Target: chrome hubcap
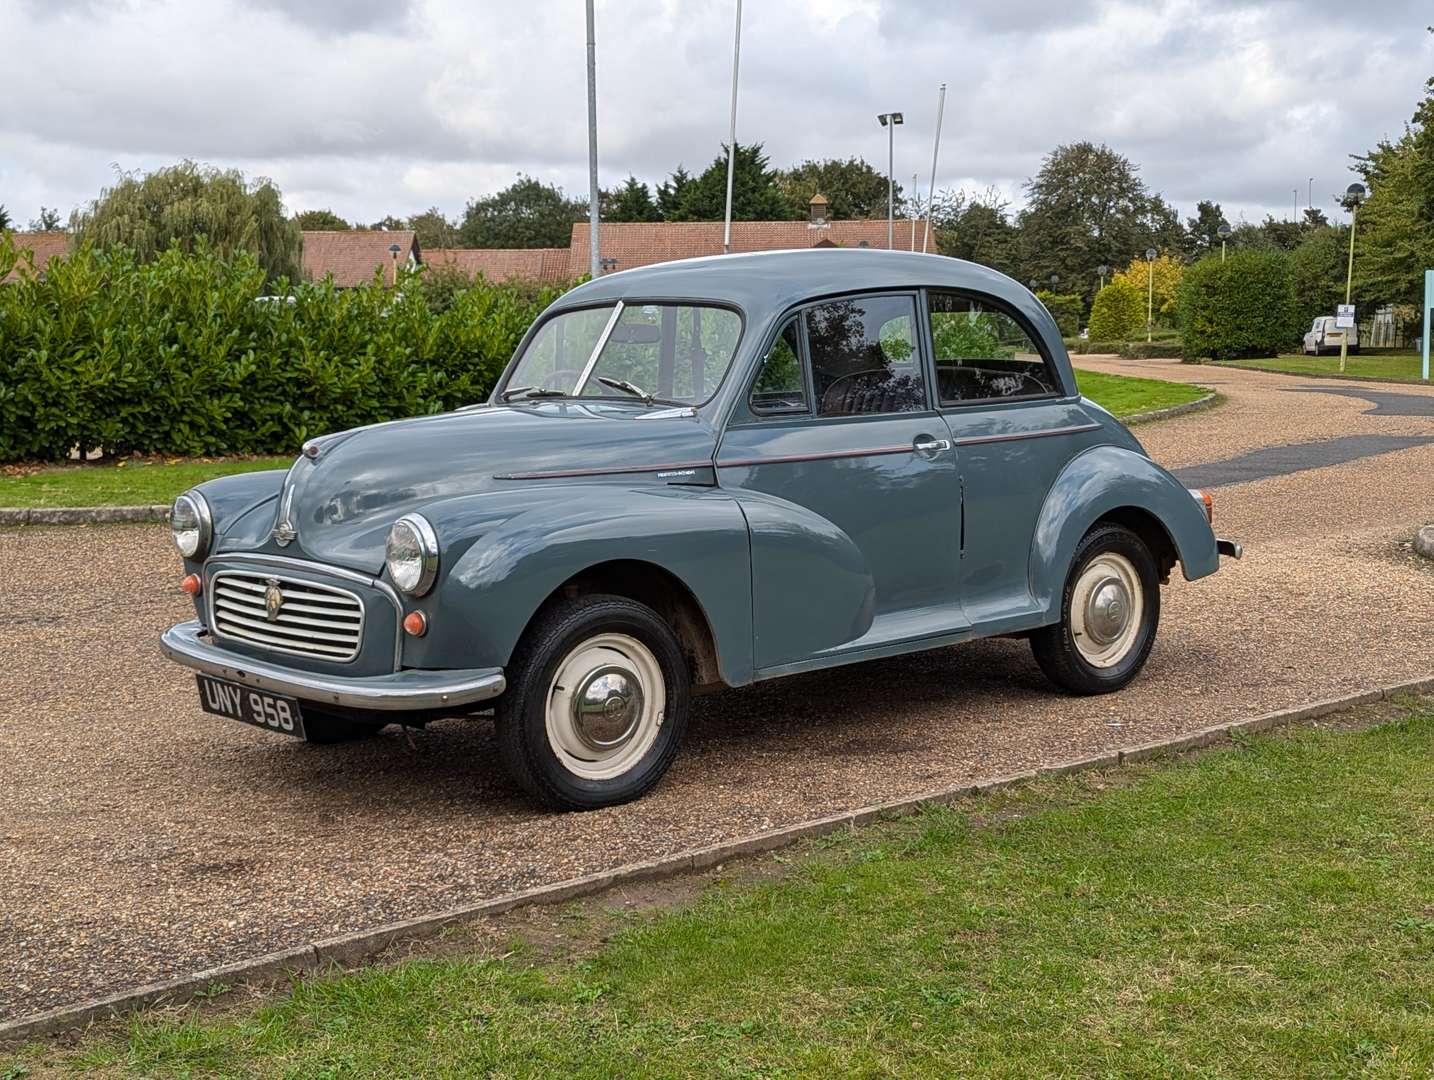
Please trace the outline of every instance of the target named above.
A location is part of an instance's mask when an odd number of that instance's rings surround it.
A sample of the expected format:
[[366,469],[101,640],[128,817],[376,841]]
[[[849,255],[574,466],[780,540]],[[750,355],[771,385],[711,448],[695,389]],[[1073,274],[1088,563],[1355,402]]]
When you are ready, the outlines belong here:
[[1092,559],[1081,572],[1072,593],[1070,617],[1072,637],[1081,656],[1093,666],[1105,668],[1117,665],[1129,654],[1139,639],[1144,605],[1143,587],[1133,564],[1125,556],[1112,552],[1104,552]]
[[549,745],[564,768],[585,779],[602,780],[617,778],[636,766],[656,742],[664,719],[665,685],[661,667],[653,653],[636,638],[623,634],[605,632],[577,644],[559,663],[548,691],[545,722]]
[[615,666],[594,671],[572,697],[572,722],[579,739],[592,749],[601,752],[611,751],[627,742],[637,731],[642,712],[643,698],[640,684],[632,674]]

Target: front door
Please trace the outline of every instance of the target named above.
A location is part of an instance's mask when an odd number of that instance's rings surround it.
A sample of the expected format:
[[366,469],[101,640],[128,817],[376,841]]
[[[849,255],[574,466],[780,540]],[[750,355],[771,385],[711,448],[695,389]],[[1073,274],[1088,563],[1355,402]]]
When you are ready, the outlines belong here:
[[808,308],[790,317],[774,337],[748,399],[735,412],[716,457],[720,484],[737,494],[751,529],[756,661],[762,675],[820,666],[852,652],[878,654],[899,644],[964,630],[959,581],[962,506],[957,456],[944,420],[932,407],[914,293],[845,297]]

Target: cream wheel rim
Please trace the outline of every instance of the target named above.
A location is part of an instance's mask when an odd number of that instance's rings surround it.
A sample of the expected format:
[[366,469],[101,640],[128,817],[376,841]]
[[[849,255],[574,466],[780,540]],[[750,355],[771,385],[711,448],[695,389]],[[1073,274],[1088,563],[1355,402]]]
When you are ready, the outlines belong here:
[[1143,620],[1144,606],[1143,588],[1137,571],[1129,559],[1114,552],[1103,552],[1095,557],[1084,567],[1073,589],[1070,606],[1071,633],[1077,650],[1087,663],[1097,668],[1110,668],[1119,664],[1128,656],[1138,640]]
[[665,682],[657,658],[644,644],[627,634],[603,633],[582,641],[563,658],[552,679],[546,701],[546,732],[551,749],[568,772],[587,780],[608,780],[622,776],[643,759],[659,735],[665,714]]

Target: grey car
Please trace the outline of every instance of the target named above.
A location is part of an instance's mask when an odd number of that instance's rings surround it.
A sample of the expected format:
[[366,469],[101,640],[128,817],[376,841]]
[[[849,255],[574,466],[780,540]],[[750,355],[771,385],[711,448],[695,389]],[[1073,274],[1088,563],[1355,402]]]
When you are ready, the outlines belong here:
[[551,806],[592,809],[634,798],[655,785],[677,755],[695,693],[999,635],[1024,635],[1054,686],[1079,695],[1119,690],[1139,674],[1156,637],[1161,587],[1177,564],[1188,580],[1207,576],[1240,547],[1212,534],[1210,497],[1185,488],[1148,457],[1127,427],[1080,395],[1056,323],[1032,293],[998,272],[949,258],[884,251],[825,249],[698,259],[609,274],[565,293],[530,328],[487,403],[330,435],[310,441],[289,470],[217,478],[178,498],[170,519],[196,616],[162,635],[166,654],[197,672],[203,710],[319,743],[494,708],[499,755],[517,784]]

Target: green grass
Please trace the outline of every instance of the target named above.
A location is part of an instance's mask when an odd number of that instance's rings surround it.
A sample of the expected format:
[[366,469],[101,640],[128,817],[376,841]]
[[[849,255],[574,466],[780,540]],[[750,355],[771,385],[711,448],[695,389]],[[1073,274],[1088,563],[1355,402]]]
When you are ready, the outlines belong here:
[[1152,411],[1198,400],[1211,392],[1208,388],[1189,384],[1159,380],[1114,375],[1076,368],[1076,379],[1081,392],[1117,416],[1125,416]]
[[[1373,351],[1347,357],[1345,375],[1401,381],[1421,382],[1422,359],[1419,353]],[[1323,376],[1339,376],[1339,358],[1337,354],[1317,357],[1300,354],[1284,354],[1278,357],[1224,362],[1222,366],[1228,366],[1270,371]]]
[[1059,779],[811,844],[776,882],[714,885],[690,907],[639,920],[587,958],[525,963],[523,957],[419,959],[301,982],[272,1004],[197,1017],[141,1016],[120,1033],[69,1048],[30,1047],[10,1067],[97,1069],[158,1075],[369,1076],[1251,1076],[1428,1076],[1434,1065],[1434,712],[1427,701],[1386,726],[1359,733],[1311,732],[1253,738],[1237,748],[1106,776]]
[[180,493],[202,481],[229,474],[268,469],[287,469],[292,462],[292,456],[250,459],[182,460],[172,464],[164,459],[123,459],[118,463],[60,466],[0,473],[0,507],[82,507],[112,505],[152,505],[169,503]]

